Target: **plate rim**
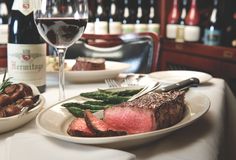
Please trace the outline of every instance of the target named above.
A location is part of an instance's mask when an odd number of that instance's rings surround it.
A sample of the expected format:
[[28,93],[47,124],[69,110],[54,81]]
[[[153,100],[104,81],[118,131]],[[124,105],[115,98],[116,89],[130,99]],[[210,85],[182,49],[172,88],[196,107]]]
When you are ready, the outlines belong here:
[[[72,97],[65,100],[57,103],[40,112],[37,116],[36,119],[36,126],[42,131],[51,137],[54,137],[63,140],[80,144],[92,144],[90,145],[103,144],[114,143],[126,140],[133,140],[138,139],[143,137],[144,138],[156,136],[161,136],[159,135],[171,133],[181,128],[183,128],[189,125],[200,118],[205,114],[207,113],[210,107],[211,103],[209,97],[204,94],[200,93],[196,93],[206,98],[207,100],[208,106],[205,106],[203,110],[196,116],[192,116],[189,112],[190,118],[184,122],[181,121],[174,125],[170,127],[162,129],[149,132],[127,135],[123,136],[103,137],[75,137],[64,134],[65,133],[60,134],[50,131],[44,128],[40,123],[40,117],[46,112],[52,108],[55,107],[61,103],[74,99],[79,96]],[[186,106],[191,110],[190,106]],[[106,142],[103,141],[106,140]]]
[[[65,70],[65,73],[93,73],[98,72],[111,71],[113,72],[117,70],[118,71],[128,69],[131,65],[128,63],[121,62],[115,61],[106,60],[105,62],[105,66],[107,63],[107,65],[116,64],[120,65],[121,64],[125,66],[121,68],[114,68],[116,69],[110,68],[106,68],[103,70],[89,70],[79,71]],[[47,73],[58,73],[58,71],[48,71],[46,70]],[[67,61],[71,62],[69,61],[76,61],[73,59],[65,59],[65,63]]]
[[[204,80],[200,79],[200,83],[205,83],[212,79],[214,77],[210,74],[205,72],[190,70],[167,70],[163,71],[158,71],[150,73],[149,74],[150,77],[158,79],[159,76],[155,76],[158,74],[159,74],[175,73],[176,74],[182,72],[188,73],[199,74],[205,75],[209,78],[205,78]],[[171,82],[175,82],[172,80],[168,80],[168,79],[165,81],[169,82],[169,81]],[[160,79],[164,81],[164,77],[163,79]],[[183,78],[183,79],[187,79],[185,78],[187,77]],[[182,80],[181,78],[180,81]],[[189,78],[191,78],[190,76]],[[197,76],[196,78],[198,78]]]

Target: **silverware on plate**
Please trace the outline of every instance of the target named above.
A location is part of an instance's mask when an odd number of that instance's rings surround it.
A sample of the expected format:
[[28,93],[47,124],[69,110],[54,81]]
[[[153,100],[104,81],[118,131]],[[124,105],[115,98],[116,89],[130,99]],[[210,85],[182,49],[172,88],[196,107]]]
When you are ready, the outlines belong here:
[[191,87],[196,87],[198,86],[200,82],[198,78],[193,77],[170,85],[169,85],[160,88],[160,83],[157,82],[156,84],[148,89],[149,88],[141,90],[140,92],[136,94],[127,101],[131,101],[140,97],[144,95],[153,91],[158,92],[167,92],[173,90],[185,90]]

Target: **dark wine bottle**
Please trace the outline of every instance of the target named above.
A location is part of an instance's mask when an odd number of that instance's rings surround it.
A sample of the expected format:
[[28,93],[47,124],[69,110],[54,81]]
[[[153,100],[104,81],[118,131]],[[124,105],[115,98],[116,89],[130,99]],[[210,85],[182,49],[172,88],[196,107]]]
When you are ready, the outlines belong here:
[[218,4],[218,0],[214,0],[214,4],[209,20],[208,24],[204,31],[203,43],[207,45],[220,45],[221,41],[222,32],[219,20]]
[[104,0],[97,0],[97,6],[95,18],[95,22],[94,33],[97,34],[108,34],[108,13],[106,7],[105,2],[102,1]]
[[148,24],[147,28],[148,32],[153,32],[159,34],[160,27],[159,18],[157,12],[157,0],[150,0],[149,15],[148,20]]
[[166,30],[166,37],[170,39],[175,39],[176,37],[176,32],[178,21],[180,16],[180,12],[178,6],[179,8],[178,4],[178,0],[173,0],[172,6],[170,11],[168,15]]
[[190,42],[195,42],[199,41],[200,37],[200,25],[199,27],[200,19],[200,15],[197,5],[197,0],[192,0],[191,3],[190,9],[185,19],[185,25],[184,36],[184,40]]
[[187,12],[187,7],[186,9],[187,5],[187,0],[182,0],[182,6],[181,15],[179,19],[178,25],[176,29],[176,37],[175,41],[178,42],[184,42],[184,34],[185,24],[185,20]]
[[148,17],[147,16],[145,17],[144,11],[142,7],[145,7],[145,2],[148,2],[145,0],[138,0],[137,16],[135,26],[135,31],[136,33],[141,32],[146,32],[147,30]]
[[231,47],[236,47],[236,12],[234,13],[233,13],[230,19],[231,20],[229,24],[230,25],[227,25],[224,32],[223,41],[224,46]]
[[7,5],[4,0],[0,0],[0,44],[7,44],[8,38],[8,17],[9,13],[7,7]]
[[23,82],[28,84],[32,84],[38,87],[40,92],[44,92],[46,87],[46,44],[40,36],[33,19],[33,11],[35,6],[33,2],[29,0],[15,0],[12,7],[11,16],[9,26],[9,35],[7,49],[8,70],[9,76],[13,82]]
[[95,15],[95,0],[90,0],[88,1],[89,15],[88,22],[85,30],[84,33],[89,34],[94,34],[94,29]]
[[110,8],[109,21],[109,34],[121,34],[122,32],[121,16],[119,13],[118,6],[118,0],[111,0]]
[[129,2],[127,1],[129,0],[124,0],[124,9],[123,13],[122,26],[122,33],[124,34],[129,33],[133,33],[134,31],[134,27],[135,19],[133,15],[137,13],[136,12],[132,12],[132,9],[134,9],[129,6],[131,6]]

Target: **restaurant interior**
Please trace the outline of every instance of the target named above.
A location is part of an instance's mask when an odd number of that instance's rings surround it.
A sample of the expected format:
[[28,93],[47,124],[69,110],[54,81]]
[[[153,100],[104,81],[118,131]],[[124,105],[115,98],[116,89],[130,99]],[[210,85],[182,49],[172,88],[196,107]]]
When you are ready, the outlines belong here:
[[230,0],[0,0],[0,82],[0,156],[0,160],[32,160],[67,159],[71,158],[87,160],[103,159],[126,160],[178,160],[182,159],[191,160],[199,159],[206,160],[233,160],[236,156],[234,149],[236,145],[236,32],[236,0]]

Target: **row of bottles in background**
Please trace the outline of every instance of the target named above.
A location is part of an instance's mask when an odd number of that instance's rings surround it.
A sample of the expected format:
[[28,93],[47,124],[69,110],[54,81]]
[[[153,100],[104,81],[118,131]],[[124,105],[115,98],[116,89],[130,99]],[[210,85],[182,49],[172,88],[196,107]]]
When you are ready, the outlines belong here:
[[137,1],[129,0],[98,0],[94,1],[90,0],[89,3],[90,14],[89,15],[89,22],[86,28],[85,33],[96,34],[120,34],[125,33],[142,32],[149,31],[159,33],[159,20],[157,7],[157,0],[135,0]]
[[[173,39],[177,42],[201,42],[207,45],[221,45],[231,47],[236,47],[234,39],[236,39],[236,35],[235,31],[236,26],[235,24],[236,16],[234,13],[230,13],[231,17],[225,17],[224,13],[226,8],[223,13],[222,9],[226,5],[222,5],[219,0],[212,0],[211,6],[209,9],[209,13],[207,17],[207,21],[203,23],[203,19],[201,22],[201,18],[200,12],[198,8],[198,4],[199,0],[172,0],[172,5],[170,10],[168,14],[166,29],[166,38]],[[227,27],[224,23],[225,19],[230,19]],[[227,5],[234,5],[236,8],[236,2],[233,2]],[[235,8],[234,11],[235,13]]]
[[181,10],[180,12],[179,5],[179,0],[173,0],[172,8],[171,9],[168,15],[168,21],[166,30],[166,34],[167,38],[171,39],[175,39],[176,42],[182,42],[186,41],[191,42],[198,42],[200,39],[200,28],[199,24],[200,20],[200,16],[197,5],[197,0],[192,0],[191,3],[190,8],[191,9],[187,10],[187,0],[182,0],[182,5]]

